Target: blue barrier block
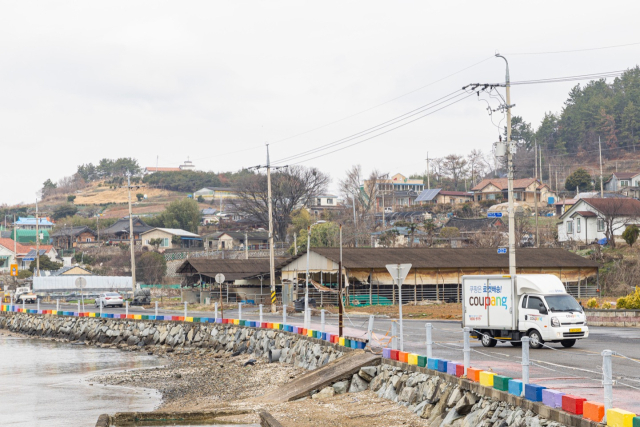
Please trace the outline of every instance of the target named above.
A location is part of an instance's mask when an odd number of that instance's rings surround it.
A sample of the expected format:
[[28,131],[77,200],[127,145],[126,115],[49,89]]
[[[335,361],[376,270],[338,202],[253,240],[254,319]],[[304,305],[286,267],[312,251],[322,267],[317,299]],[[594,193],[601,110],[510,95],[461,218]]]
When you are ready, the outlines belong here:
[[525,392],[525,398],[532,401],[537,402],[541,402],[542,400],[542,390],[546,388],[546,387],[533,384],[526,384],[524,388]]
[[208,323],[208,318],[206,318],[202,317],[201,319],[200,317],[200,323]]
[[508,392],[513,395],[520,396],[522,395],[523,385],[522,381],[518,380],[514,380],[512,379],[508,381]]
[[439,359],[431,358],[429,358],[427,362],[427,368],[430,369],[434,370],[438,370]]
[[351,340],[350,343],[351,345],[349,346],[353,349],[357,349],[358,348],[357,345],[357,341],[353,340]]
[[447,371],[447,367],[448,361],[444,360],[438,360],[438,365],[437,370],[441,372],[446,373]]

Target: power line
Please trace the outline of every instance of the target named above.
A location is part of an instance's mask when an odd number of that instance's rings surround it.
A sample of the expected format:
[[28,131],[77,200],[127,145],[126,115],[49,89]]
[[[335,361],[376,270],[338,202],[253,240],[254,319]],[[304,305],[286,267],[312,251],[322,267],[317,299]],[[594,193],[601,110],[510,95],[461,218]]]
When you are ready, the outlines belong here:
[[359,137],[392,125],[398,122],[405,120],[410,117],[414,116],[443,103],[447,102],[466,93],[459,90],[457,90],[451,93],[429,103],[401,115],[359,132],[346,137],[314,148],[276,161],[273,163],[281,163],[298,158],[342,144]]
[[329,152],[325,153],[293,163],[291,165],[295,165],[312,160],[343,150],[370,140],[376,138],[399,128],[403,127],[420,119],[435,113],[441,110],[466,99],[475,94],[473,93],[463,98],[457,100],[416,118],[407,122],[401,124],[395,127],[390,129],[359,141],[353,143],[343,147],[338,148]]

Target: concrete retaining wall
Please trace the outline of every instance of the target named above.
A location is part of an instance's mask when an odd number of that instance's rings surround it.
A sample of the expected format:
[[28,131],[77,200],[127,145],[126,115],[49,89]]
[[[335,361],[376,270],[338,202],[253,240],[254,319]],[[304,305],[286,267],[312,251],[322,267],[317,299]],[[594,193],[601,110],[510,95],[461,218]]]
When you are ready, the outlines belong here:
[[586,309],[587,319],[588,325],[593,326],[629,327],[640,327],[640,310],[622,310]]
[[31,336],[61,339],[68,341],[81,341],[89,344],[127,349],[175,348],[190,347],[206,348],[240,354],[245,353],[267,358],[270,350],[281,350],[279,361],[293,364],[296,366],[311,370],[335,360],[351,349],[307,336],[285,332],[281,330],[262,329],[225,324],[114,319],[75,317],[7,312],[0,312],[0,328]]

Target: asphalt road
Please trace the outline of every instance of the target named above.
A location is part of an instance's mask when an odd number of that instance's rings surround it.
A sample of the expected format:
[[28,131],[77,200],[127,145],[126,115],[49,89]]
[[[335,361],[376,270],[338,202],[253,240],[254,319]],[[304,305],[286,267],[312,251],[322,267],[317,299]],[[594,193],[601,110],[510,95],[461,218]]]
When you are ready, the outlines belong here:
[[[619,354],[613,358],[614,392],[614,406],[640,414],[640,328],[590,327],[590,335],[588,339],[579,340],[573,348],[565,349],[559,344],[549,343],[550,348],[530,349],[530,359],[533,364],[530,368],[530,382],[560,390],[568,394],[580,396],[592,401],[603,402],[602,371],[602,350],[609,349]],[[507,343],[499,343],[495,348],[484,348],[478,340],[471,340],[471,366],[491,371],[514,378],[521,378],[521,361],[522,349],[514,347]],[[463,360],[463,336],[459,321],[430,321],[434,328],[432,333],[434,357],[459,362]],[[405,320],[403,325],[405,341],[403,350],[426,355],[426,333],[424,320]],[[390,346],[391,326],[392,320],[387,318],[374,318],[374,344],[383,347]],[[369,317],[344,317],[344,335],[365,338]],[[242,319],[259,320],[259,312],[257,307],[243,307]],[[338,319],[334,316],[326,316],[325,332],[338,333]],[[282,315],[273,315],[265,309],[263,321],[282,323]],[[129,314],[155,314],[155,310],[138,307],[129,307]],[[304,326],[302,315],[289,316],[286,323],[291,325]],[[213,310],[208,312],[187,312],[191,317],[214,317]],[[312,319],[312,329],[321,330],[320,317],[315,315]],[[158,315],[182,315],[183,311],[159,310]],[[125,313],[125,308],[103,308],[104,313]],[[61,304],[60,308],[67,311],[77,311],[77,304]],[[237,318],[237,310],[225,310],[225,318]],[[56,304],[41,304],[40,309],[56,309]],[[84,311],[100,312],[92,305],[86,305]]]

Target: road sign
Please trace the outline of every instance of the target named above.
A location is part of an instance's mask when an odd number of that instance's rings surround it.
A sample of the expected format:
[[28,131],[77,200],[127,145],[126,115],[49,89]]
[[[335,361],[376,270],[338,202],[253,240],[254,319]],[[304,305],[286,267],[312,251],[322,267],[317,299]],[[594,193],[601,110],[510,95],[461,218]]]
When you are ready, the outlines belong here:
[[86,279],[83,277],[79,277],[75,280],[75,284],[77,288],[82,289],[86,287],[87,283]]
[[218,273],[217,275],[216,273],[215,279],[216,283],[220,284],[224,282],[225,281],[225,277],[224,274],[220,273]]
[[16,264],[11,264],[10,267],[10,275],[16,277],[14,276],[18,276],[18,265]]
[[393,279],[396,284],[401,287],[403,282],[412,266],[412,264],[387,264],[386,267]]
[[488,218],[501,218],[503,215],[503,213],[501,212],[488,212],[487,215]]
[[505,247],[500,247],[497,249],[497,253],[500,254],[507,254],[507,248]]
[[31,257],[27,258],[23,258],[23,261],[35,261],[35,258],[34,257]]

